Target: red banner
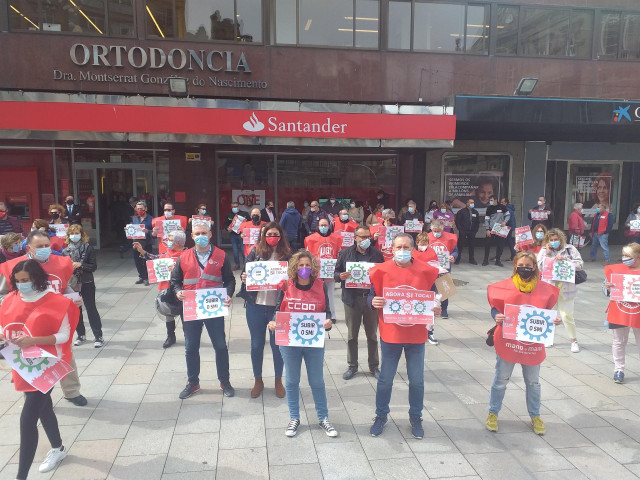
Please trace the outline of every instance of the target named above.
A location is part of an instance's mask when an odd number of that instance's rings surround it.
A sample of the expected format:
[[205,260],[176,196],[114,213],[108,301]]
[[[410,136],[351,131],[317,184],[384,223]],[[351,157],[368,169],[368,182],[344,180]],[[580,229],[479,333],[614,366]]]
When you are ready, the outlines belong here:
[[417,115],[284,111],[219,109],[188,107],[177,107],[38,102],[10,102],[0,102],[0,129],[14,130],[126,132],[280,137],[388,139],[455,140],[456,117],[452,115]]

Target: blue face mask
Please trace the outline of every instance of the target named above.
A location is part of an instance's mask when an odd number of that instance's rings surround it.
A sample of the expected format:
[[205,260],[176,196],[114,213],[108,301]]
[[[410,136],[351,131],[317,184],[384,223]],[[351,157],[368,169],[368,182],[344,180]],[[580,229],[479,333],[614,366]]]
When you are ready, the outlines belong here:
[[415,211],[414,207],[408,207],[408,212],[410,213],[414,213],[414,209]]
[[73,234],[68,236],[71,242],[76,243],[80,241],[81,237],[81,235],[79,234]]
[[551,241],[549,242],[551,247],[555,250],[559,248],[560,246],[560,241],[558,240],[554,241]]
[[200,247],[206,247],[209,243],[209,238],[205,235],[196,235],[194,239],[195,244]]
[[232,210],[233,213],[236,214],[239,212],[239,208],[237,207],[233,207]]
[[304,207],[308,207],[309,205],[309,203],[308,202],[304,202]]
[[630,267],[636,262],[635,258],[623,257],[622,260],[622,262],[625,266]]
[[29,282],[20,283],[16,283],[17,290],[21,293],[23,294],[30,293],[33,291],[33,284],[30,280]]
[[21,249],[20,244],[16,244],[11,247],[11,249],[14,253],[18,253]]
[[596,213],[600,213],[601,210],[598,206],[596,209]]
[[51,248],[49,247],[45,247],[41,248],[37,248],[35,254],[35,259],[42,261],[44,261],[48,260],[51,254]]
[[349,216],[347,215],[341,215],[341,220],[346,222],[347,221],[349,220]]
[[475,206],[474,202],[473,204],[472,202],[469,206],[469,208],[473,209]]
[[544,237],[544,232],[538,231],[539,232],[535,232],[535,238],[539,240],[542,240]]
[[493,206],[495,203],[493,200],[490,200],[489,203],[489,205]]
[[434,237],[436,238],[440,238],[442,235],[442,233],[440,232],[433,232]]
[[174,242],[172,241],[168,241],[166,242],[166,246],[168,249],[172,249],[172,248],[174,244]]
[[364,250],[365,250],[369,248],[371,244],[371,239],[367,238],[368,239],[362,240],[359,244],[360,248]]
[[640,208],[638,208],[637,211],[638,214],[640,214]]
[[407,263],[411,258],[411,251],[405,250],[399,250],[394,252],[394,260],[398,263]]
[[205,215],[207,211],[206,209],[200,209],[200,215]]
[[324,234],[323,235],[328,233],[329,227],[327,226],[319,226],[318,229],[320,234]]

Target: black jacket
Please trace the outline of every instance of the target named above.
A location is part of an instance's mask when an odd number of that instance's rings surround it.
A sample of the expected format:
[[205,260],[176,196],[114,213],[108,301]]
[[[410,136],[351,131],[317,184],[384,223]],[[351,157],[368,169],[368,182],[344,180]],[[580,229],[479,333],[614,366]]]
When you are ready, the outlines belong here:
[[456,227],[460,233],[469,234],[475,235],[479,229],[479,212],[475,209],[471,209],[471,218],[469,214],[469,209],[466,207],[461,209],[456,213],[455,217],[455,221]]
[[[271,220],[268,215],[266,208],[261,209],[261,220],[265,222],[271,222]],[[274,209],[272,209],[272,212],[274,216],[274,220],[273,221],[277,222],[278,220],[278,216],[277,212],[274,207]]]
[[[235,217],[237,215],[244,217],[246,221],[251,220],[250,215],[247,211],[239,210],[237,214],[235,214],[234,213],[230,211],[227,215],[224,222],[223,226],[225,230],[231,225],[231,223]],[[240,235],[232,231],[229,233],[232,235]]]
[[68,247],[63,250],[62,254],[71,258],[72,262],[82,262],[82,266],[79,272],[79,279],[81,284],[94,283],[94,278],[93,274],[97,269],[96,250],[88,243],[82,243],[79,248],[75,249]]
[[340,274],[346,272],[346,262],[359,262],[384,263],[384,258],[380,250],[372,246],[363,254],[357,251],[355,244],[341,251],[340,250],[334,272],[334,278],[336,282],[341,282],[342,290],[341,298],[344,304],[349,306],[353,306],[356,298],[368,292],[368,289],[345,288],[345,281],[340,281]]
[[[235,283],[236,281],[231,266],[229,255],[225,254],[225,258],[222,270],[222,274],[223,284],[222,288],[226,288],[228,296],[232,297],[235,291]],[[183,281],[184,275],[181,267],[180,258],[178,258],[175,264],[170,281],[170,290],[174,296],[179,291],[183,289]],[[196,255],[195,251],[195,247],[187,250],[183,255]],[[212,254],[215,249],[219,247],[212,246]],[[205,267],[200,264],[201,268]]]
[[68,207],[65,203],[65,210],[64,217],[68,218],[70,224],[81,224],[81,210],[80,206],[75,204],[73,205],[73,209],[71,214],[70,215]]

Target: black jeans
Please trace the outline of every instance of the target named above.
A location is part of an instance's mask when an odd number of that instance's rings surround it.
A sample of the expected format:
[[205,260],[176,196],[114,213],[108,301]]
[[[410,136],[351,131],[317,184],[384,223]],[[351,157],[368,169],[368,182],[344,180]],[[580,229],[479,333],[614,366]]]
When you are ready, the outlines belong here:
[[[133,249],[132,251],[134,262],[140,278],[144,280],[148,280],[148,274],[146,266],[146,260],[140,256],[137,250]],[[152,252],[153,246],[151,242],[147,244],[142,244],[143,249],[148,252]]]
[[464,246],[468,246],[469,256],[469,260],[475,260],[474,256],[475,238],[475,232],[471,233],[466,233],[460,232],[459,237],[459,255],[457,261],[454,263],[458,263],[461,261],[462,251]]
[[20,442],[19,465],[17,479],[22,480],[26,479],[30,468],[33,462],[38,443],[38,430],[37,425],[39,419],[48,438],[52,448],[58,448],[62,446],[62,442],[59,430],[57,419],[53,410],[52,400],[50,395],[51,391],[45,394],[38,391],[32,392],[25,392],[25,400],[20,419]]
[[[95,298],[96,287],[94,282],[82,284],[82,288],[80,293],[83,301],[83,305],[86,309],[88,315],[90,326],[96,339],[103,337],[101,319],[96,307]],[[86,331],[83,319],[83,310],[81,306],[80,311],[80,318],[76,330],[77,336],[86,336]]]
[[496,245],[496,262],[500,262],[504,247],[505,242],[505,238],[495,234],[494,234],[486,239],[485,251],[484,262],[482,263],[487,263],[489,260],[491,246]]

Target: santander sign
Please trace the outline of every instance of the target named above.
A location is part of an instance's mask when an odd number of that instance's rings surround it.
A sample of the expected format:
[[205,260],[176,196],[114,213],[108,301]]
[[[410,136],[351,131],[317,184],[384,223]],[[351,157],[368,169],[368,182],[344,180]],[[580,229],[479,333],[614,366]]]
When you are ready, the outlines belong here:
[[[279,121],[277,115],[267,117],[268,127],[267,132],[305,133],[332,134],[346,134],[345,130],[349,123],[333,123],[330,117],[317,122],[299,121]],[[243,124],[243,128],[249,132],[261,132],[266,127],[258,118],[253,111],[248,121]]]

